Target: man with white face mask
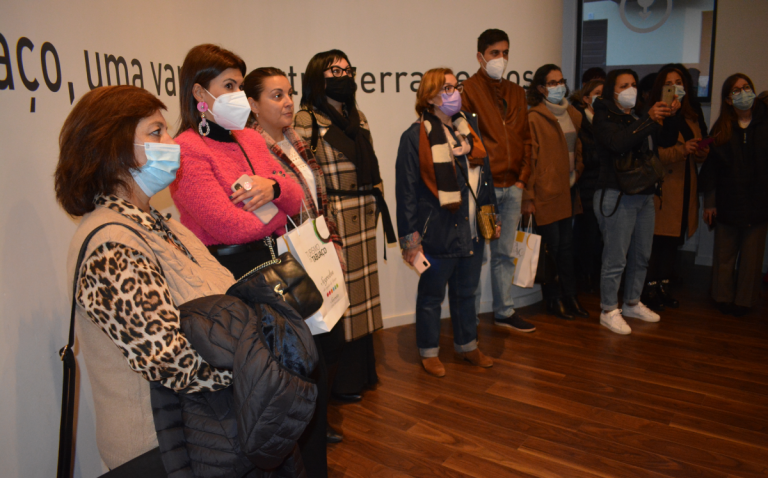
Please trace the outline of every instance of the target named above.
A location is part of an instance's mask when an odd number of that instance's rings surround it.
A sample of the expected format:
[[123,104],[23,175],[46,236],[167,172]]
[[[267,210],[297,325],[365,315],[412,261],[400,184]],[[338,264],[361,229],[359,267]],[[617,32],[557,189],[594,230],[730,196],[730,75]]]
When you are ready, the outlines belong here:
[[[531,138],[527,114],[525,90],[505,77],[509,51],[509,39],[506,33],[497,29],[489,29],[482,33],[478,39],[477,60],[480,66],[479,70],[465,82],[462,97],[463,109],[478,115],[480,132],[489,157],[497,201],[497,214],[502,227],[501,238],[491,241],[491,270],[494,318],[496,325],[509,327],[522,332],[533,332],[536,328],[515,313],[513,297],[518,286],[512,285],[515,268],[512,255],[516,227],[521,215],[522,193],[530,176]],[[478,287],[477,299],[479,311],[479,299],[481,287]]]

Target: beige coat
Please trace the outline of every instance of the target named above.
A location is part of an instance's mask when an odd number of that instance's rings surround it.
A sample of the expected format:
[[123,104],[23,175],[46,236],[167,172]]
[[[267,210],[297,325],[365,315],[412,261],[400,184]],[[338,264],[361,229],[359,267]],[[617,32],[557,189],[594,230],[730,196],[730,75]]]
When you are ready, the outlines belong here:
[[[532,200],[535,207],[535,220],[538,225],[550,224],[581,212],[580,196],[574,195],[577,203],[573,205],[571,199],[569,154],[565,136],[557,119],[543,102],[529,110],[528,115],[532,139],[531,174],[523,195],[523,200]],[[581,142],[577,140],[575,155],[576,179],[580,176],[584,168],[581,153]],[[578,134],[583,116],[570,104],[567,110]]]
[[[667,148],[659,148],[660,159],[665,168],[665,175],[662,187],[661,201],[658,196],[654,196],[654,200],[656,213],[654,234],[659,235],[676,237],[680,236],[683,213],[683,201],[686,164],[688,163],[691,178],[689,198],[687,237],[691,237],[696,231],[698,226],[698,213],[699,207],[697,193],[697,175],[696,162],[703,162],[704,158],[699,159],[693,154],[690,162],[686,162],[685,143],[682,134],[679,134],[677,145]],[[695,138],[702,138],[701,131],[697,121],[686,119],[687,124],[693,132]]]

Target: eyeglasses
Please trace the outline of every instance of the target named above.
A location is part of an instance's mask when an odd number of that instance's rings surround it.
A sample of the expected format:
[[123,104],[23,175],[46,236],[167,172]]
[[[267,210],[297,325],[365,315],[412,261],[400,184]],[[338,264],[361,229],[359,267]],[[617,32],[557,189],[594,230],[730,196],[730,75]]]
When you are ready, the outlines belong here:
[[567,80],[564,78],[558,81],[553,80],[546,83],[547,88],[548,87],[565,86],[567,85]]
[[458,91],[460,94],[463,90],[463,84],[453,85],[449,84],[446,84],[443,88],[444,92],[448,95],[452,95],[454,91]]
[[733,96],[738,95],[743,92],[747,92],[747,93],[752,91],[751,87],[749,85],[745,85],[741,88],[734,87],[731,91],[731,95]]
[[338,78],[346,75],[354,78],[356,74],[356,67],[350,67],[343,69],[337,66],[333,66],[325,70],[326,71],[330,70],[333,76]]

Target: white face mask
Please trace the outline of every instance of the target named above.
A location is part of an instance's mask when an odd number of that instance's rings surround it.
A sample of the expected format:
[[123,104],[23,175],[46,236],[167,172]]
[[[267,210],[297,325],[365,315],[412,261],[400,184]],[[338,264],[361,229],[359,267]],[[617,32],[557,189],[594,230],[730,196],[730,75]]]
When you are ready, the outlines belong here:
[[216,123],[220,126],[228,130],[243,130],[246,124],[251,111],[245,92],[241,91],[223,94],[218,97],[213,96],[206,88],[206,92],[216,100],[210,110]]
[[637,88],[631,87],[618,94],[617,98],[619,103],[622,107],[626,109],[635,107],[637,98]]
[[[494,79],[501,79],[506,69],[508,61],[502,57],[485,62],[486,63],[484,68],[489,76]],[[485,61],[484,56],[482,61]]]

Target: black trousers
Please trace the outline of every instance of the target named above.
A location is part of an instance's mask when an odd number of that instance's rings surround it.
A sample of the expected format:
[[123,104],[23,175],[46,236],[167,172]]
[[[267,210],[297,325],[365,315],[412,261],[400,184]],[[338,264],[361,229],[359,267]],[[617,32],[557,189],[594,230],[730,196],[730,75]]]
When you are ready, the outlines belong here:
[[298,442],[304,464],[309,478],[324,478],[328,477],[327,468],[326,438],[327,422],[327,410],[330,397],[330,386],[339,364],[341,353],[345,343],[343,324],[340,320],[333,329],[328,333],[312,336],[320,358],[317,369],[313,377],[317,381],[318,393],[315,412],[313,417]]
[[678,253],[678,248],[684,241],[679,237],[654,235],[651,255],[649,261],[646,277],[647,282],[666,280],[670,279],[674,276]]
[[360,394],[365,388],[374,386],[379,381],[375,367],[375,357],[372,333],[344,344],[337,374],[332,384],[332,392],[339,394]]
[[595,279],[599,281],[602,258],[602,253],[603,245],[602,236],[597,218],[591,205],[591,199],[588,208],[583,198],[582,203],[585,204],[583,213],[575,216],[573,230],[573,236],[575,263],[575,273],[577,277],[584,277],[590,275]]
[[536,229],[541,236],[542,243],[546,244],[555,261],[560,281],[553,283],[545,284],[542,289],[545,300],[555,299],[564,296],[576,296],[576,290],[573,261],[573,233],[572,218],[568,217],[544,226],[537,225]]

